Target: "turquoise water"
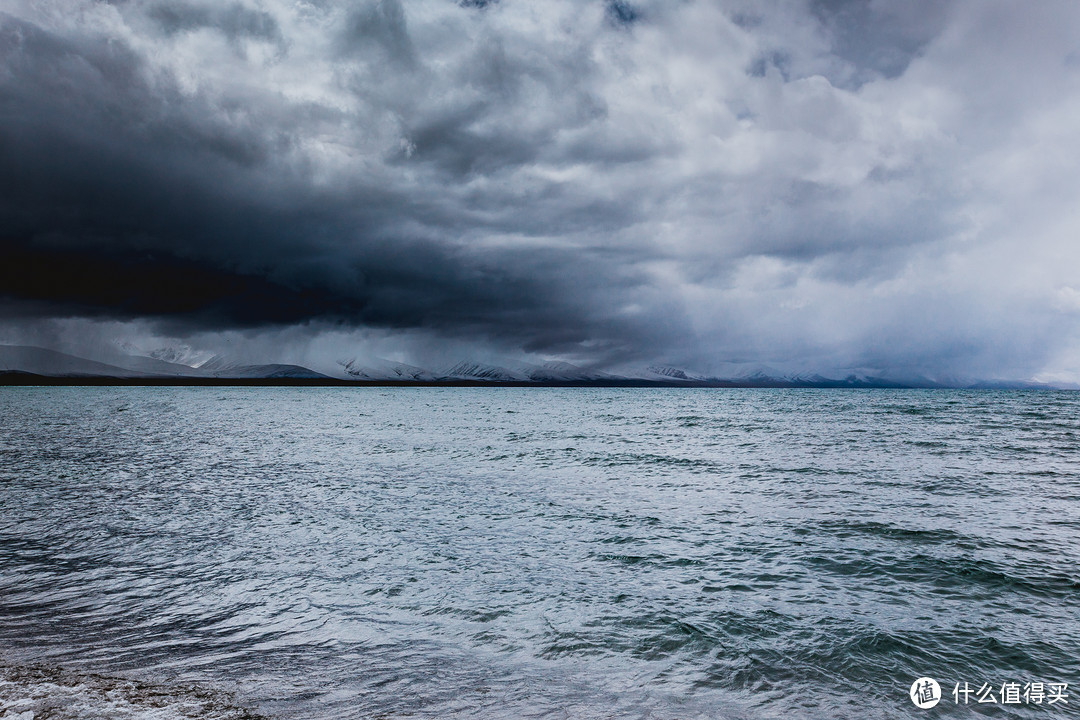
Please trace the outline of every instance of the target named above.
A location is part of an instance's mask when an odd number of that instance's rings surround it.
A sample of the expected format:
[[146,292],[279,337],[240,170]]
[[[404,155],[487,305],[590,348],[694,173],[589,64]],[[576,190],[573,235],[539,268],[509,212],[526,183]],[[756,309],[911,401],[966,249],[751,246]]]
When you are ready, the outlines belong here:
[[[0,711],[58,717],[454,718],[725,718],[1076,717],[1080,701],[1003,705],[997,697],[1004,681],[1080,684],[1080,395],[1071,392],[435,388],[6,388],[0,391]],[[933,711],[915,708],[907,690],[922,675],[937,679],[945,696]],[[997,704],[956,705],[951,690],[962,682],[993,685]]]

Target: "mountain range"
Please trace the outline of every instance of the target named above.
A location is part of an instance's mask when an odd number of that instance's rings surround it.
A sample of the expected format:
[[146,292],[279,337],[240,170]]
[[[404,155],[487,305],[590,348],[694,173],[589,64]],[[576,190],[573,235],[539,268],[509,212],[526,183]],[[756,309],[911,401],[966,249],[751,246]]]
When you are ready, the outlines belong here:
[[0,384],[15,385],[54,384],[169,384],[406,385],[614,386],[701,387],[899,388],[1048,388],[1053,386],[1032,382],[1014,382],[850,372],[823,374],[785,373],[763,365],[723,364],[719,373],[703,374],[672,366],[654,365],[617,372],[605,372],[558,361],[535,364],[517,363],[505,366],[463,360],[444,369],[429,369],[390,360],[341,359],[331,368],[312,369],[300,365],[272,363],[250,364],[183,348],[163,348],[145,353],[129,346],[119,346],[105,356],[91,359],[40,347],[0,344]]

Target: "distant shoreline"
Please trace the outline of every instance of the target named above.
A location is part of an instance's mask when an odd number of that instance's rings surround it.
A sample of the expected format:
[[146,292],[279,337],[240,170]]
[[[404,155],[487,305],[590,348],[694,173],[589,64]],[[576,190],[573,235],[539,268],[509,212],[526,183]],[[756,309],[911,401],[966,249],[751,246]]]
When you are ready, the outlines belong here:
[[906,389],[1031,390],[1060,390],[1051,386],[1035,384],[1010,383],[963,386],[932,385],[855,381],[787,382],[775,380],[750,381],[716,380],[697,380],[667,381],[643,379],[536,381],[438,380],[354,380],[330,378],[249,378],[152,376],[130,377],[90,376],[53,376],[17,371],[0,372],[0,387],[67,386],[110,387],[146,386],[151,387],[352,387],[483,388],[487,387],[534,388],[694,388],[717,389]]

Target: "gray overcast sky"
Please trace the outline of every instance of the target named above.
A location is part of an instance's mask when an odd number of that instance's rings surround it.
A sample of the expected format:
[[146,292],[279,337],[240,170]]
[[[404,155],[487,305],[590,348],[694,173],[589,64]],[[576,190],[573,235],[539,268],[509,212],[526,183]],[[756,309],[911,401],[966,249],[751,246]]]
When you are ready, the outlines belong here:
[[0,341],[37,343],[68,350],[88,341],[127,340],[143,347],[173,341],[276,361],[367,354],[429,364],[441,357],[559,359],[602,368],[665,362],[707,371],[729,361],[811,370],[850,368],[1008,379],[1080,381],[1080,2],[846,0],[768,3],[732,0],[185,0],[0,0]]

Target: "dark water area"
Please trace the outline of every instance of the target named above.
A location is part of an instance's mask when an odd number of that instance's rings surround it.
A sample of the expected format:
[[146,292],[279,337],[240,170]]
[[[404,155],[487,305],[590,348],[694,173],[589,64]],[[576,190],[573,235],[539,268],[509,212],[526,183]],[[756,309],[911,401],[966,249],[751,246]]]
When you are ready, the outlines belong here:
[[[737,718],[1078,717],[1080,654],[1080,394],[1074,392],[439,388],[74,388],[0,389],[0,717],[35,718]],[[1067,701],[1003,703],[1002,684],[1068,683]],[[923,675],[937,679],[944,696],[936,708],[920,711],[908,696],[911,683]],[[992,685],[994,703],[955,702],[952,690]]]

